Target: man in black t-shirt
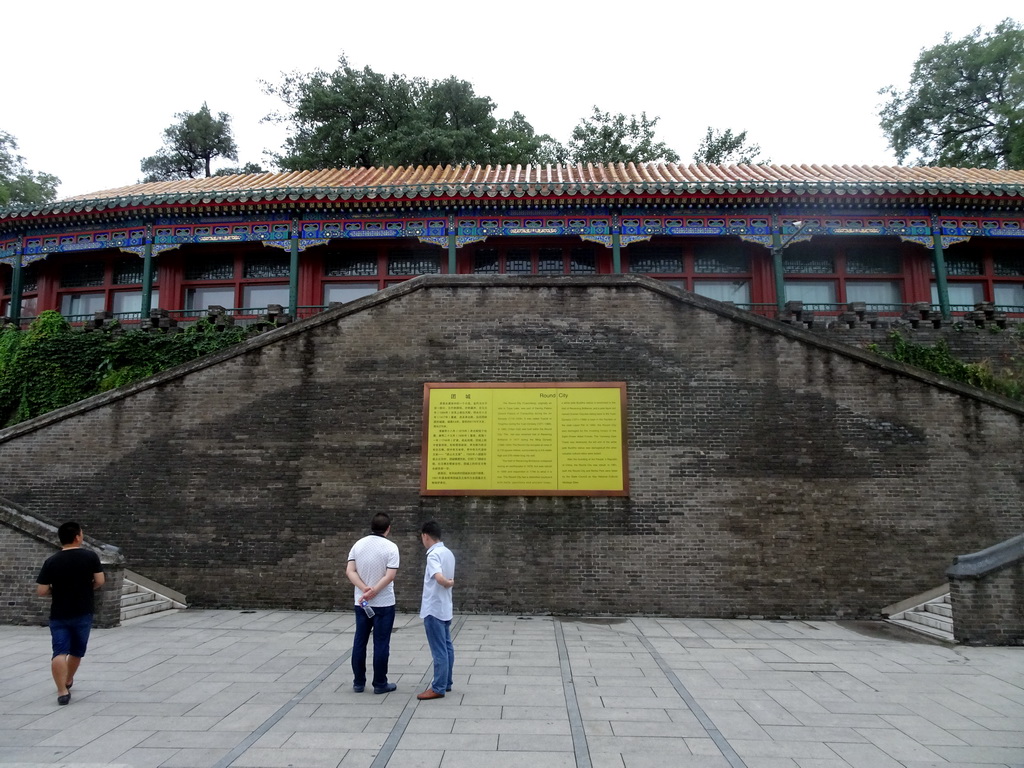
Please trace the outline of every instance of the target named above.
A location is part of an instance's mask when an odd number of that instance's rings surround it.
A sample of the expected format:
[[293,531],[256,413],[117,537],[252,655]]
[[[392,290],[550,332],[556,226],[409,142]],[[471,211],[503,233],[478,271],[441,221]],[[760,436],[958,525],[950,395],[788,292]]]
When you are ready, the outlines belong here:
[[99,558],[96,553],[82,548],[83,536],[82,527],[76,522],[70,521],[61,525],[57,532],[63,550],[48,558],[44,563],[37,578],[37,595],[51,596],[50,627],[53,653],[51,670],[58,692],[58,704],[65,705],[70,702],[70,692],[76,672],[85,654],[92,623],[94,609],[93,592],[103,586],[105,578]]

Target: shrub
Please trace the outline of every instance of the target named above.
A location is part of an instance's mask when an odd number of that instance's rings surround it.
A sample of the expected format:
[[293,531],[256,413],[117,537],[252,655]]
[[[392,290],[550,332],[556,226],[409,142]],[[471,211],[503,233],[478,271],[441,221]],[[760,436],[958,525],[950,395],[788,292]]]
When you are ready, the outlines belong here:
[[954,357],[945,341],[941,340],[931,347],[909,341],[898,332],[894,331],[888,336],[892,346],[891,351],[886,351],[873,344],[869,346],[871,350],[887,358],[921,368],[959,382],[964,383],[1014,399],[1024,401],[1024,362],[1014,359],[1010,366],[996,373],[992,371],[988,362],[968,363]]

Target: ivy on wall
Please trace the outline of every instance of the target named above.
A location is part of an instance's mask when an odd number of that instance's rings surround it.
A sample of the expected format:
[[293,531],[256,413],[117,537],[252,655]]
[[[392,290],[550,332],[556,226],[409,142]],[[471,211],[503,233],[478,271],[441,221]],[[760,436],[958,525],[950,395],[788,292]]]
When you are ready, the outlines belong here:
[[220,327],[202,320],[178,333],[171,334],[138,330],[125,330],[116,324],[89,331],[73,327],[56,311],[45,311],[25,331],[10,327],[0,330],[0,426],[9,426],[96,394],[140,380],[166,369],[236,344],[258,330],[237,326]]
[[1024,359],[1015,359],[1010,366],[996,373],[988,363],[968,363],[954,357],[945,341],[939,340],[933,347],[909,341],[896,330],[888,335],[891,349],[887,351],[874,344],[868,346],[870,350],[890,359],[918,367],[962,383],[972,385],[1014,399],[1024,401]]

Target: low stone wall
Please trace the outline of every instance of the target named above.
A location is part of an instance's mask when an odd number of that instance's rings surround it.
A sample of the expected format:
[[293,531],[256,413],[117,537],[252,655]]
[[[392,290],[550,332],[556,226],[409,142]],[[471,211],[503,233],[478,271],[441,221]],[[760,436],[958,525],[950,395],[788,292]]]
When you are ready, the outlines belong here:
[[958,557],[948,572],[953,613],[954,636],[957,642],[972,645],[1024,645],[1024,534],[977,553]]
[[[50,598],[41,598],[36,595],[36,577],[45,559],[60,549],[57,536],[57,526],[33,516],[10,501],[0,499],[0,624],[45,625],[48,621]],[[96,541],[87,535],[85,545],[99,554],[105,573],[105,586],[96,594],[96,612],[93,624],[98,627],[112,627],[120,624],[120,602],[124,573],[124,560],[117,549]]]

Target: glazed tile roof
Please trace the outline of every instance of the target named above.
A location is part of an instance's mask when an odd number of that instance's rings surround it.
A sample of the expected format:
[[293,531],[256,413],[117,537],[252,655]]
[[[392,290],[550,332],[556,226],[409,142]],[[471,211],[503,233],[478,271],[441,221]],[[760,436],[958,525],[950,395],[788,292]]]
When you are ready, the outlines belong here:
[[0,211],[0,220],[54,213],[72,213],[154,205],[336,200],[377,200],[427,198],[491,198],[650,194],[748,193],[819,194],[948,194],[1024,196],[1024,171],[961,168],[836,165],[723,165],[618,163],[565,166],[467,166],[352,168],[226,176],[137,184],[66,198],[35,210],[15,209]]

